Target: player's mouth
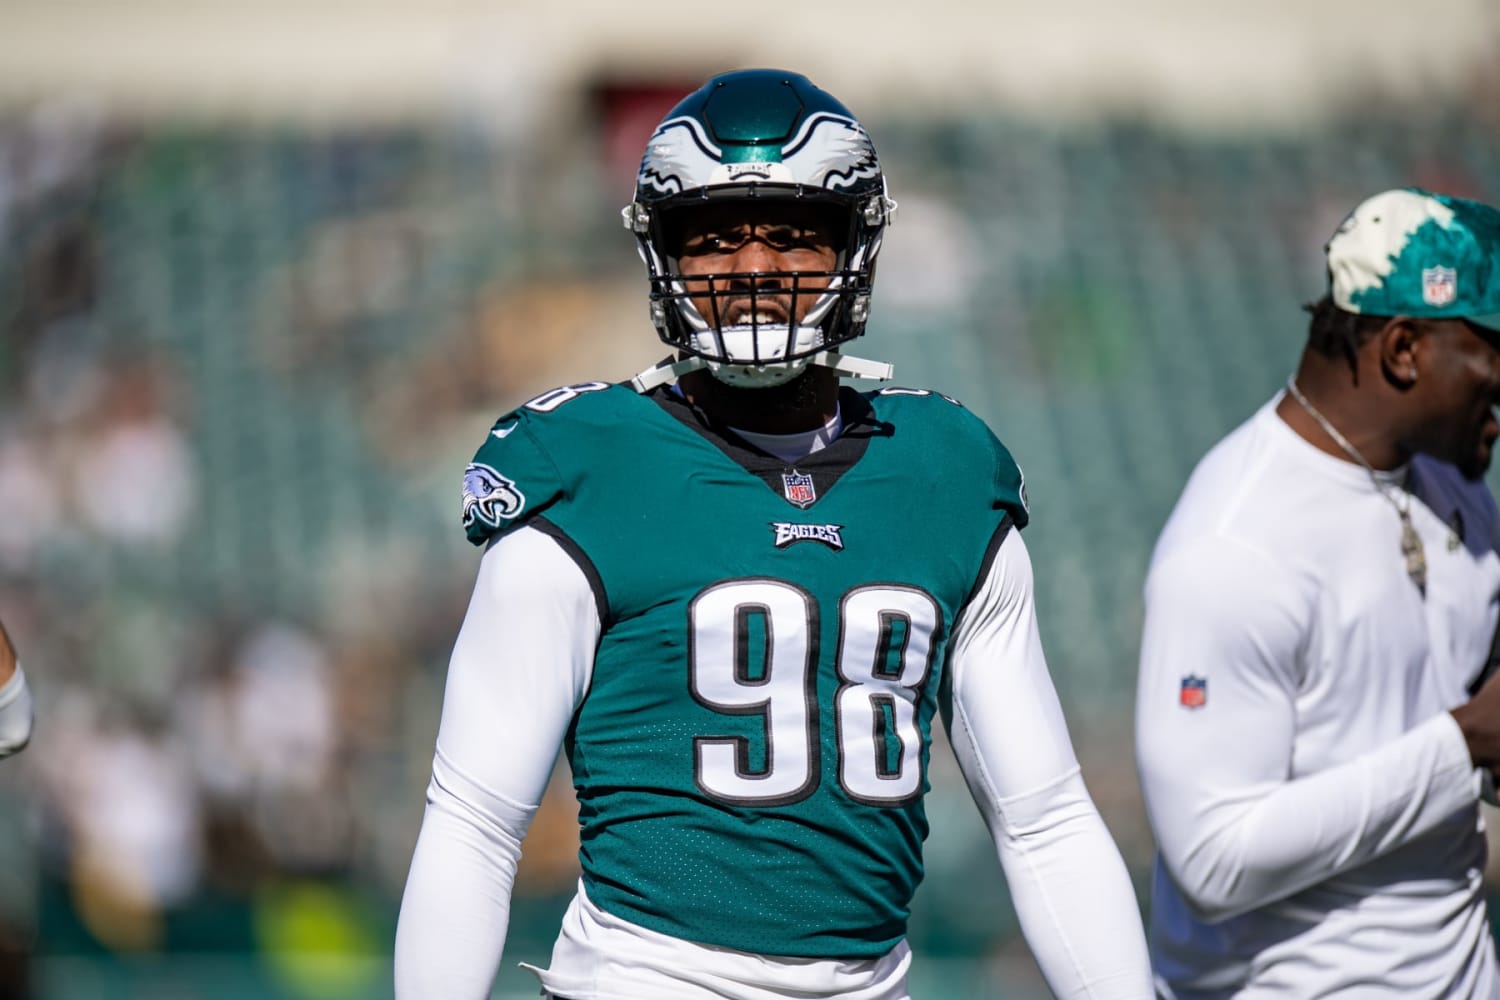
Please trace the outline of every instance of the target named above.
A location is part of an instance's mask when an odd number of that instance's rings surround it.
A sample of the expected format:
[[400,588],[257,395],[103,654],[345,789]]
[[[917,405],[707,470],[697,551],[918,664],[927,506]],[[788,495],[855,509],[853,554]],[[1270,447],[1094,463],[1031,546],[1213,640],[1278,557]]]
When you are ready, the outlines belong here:
[[789,310],[777,302],[758,301],[753,304],[746,300],[735,300],[723,312],[723,326],[787,326],[791,317]]

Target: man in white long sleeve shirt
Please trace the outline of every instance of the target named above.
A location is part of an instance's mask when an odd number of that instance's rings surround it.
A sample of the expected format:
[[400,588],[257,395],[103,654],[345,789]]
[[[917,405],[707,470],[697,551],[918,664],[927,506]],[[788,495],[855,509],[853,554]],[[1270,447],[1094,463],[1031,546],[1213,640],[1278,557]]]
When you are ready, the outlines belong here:
[[503,952],[515,863],[560,745],[569,759],[580,806],[582,880],[541,980],[547,996],[573,1000],[834,998],[904,1000],[910,952],[904,934],[927,827],[922,805],[934,716],[941,711],[968,783],[994,838],[1028,942],[1060,997],[1150,997],[1144,936],[1124,865],[1082,782],[1036,632],[1030,562],[1019,532],[1029,518],[1020,471],[991,431],[954,401],[924,389],[854,393],[839,376],[888,377],[888,367],[837,352],[864,329],[876,253],[893,208],[869,138],[844,106],[797,74],[749,69],[714,78],[672,110],[651,139],[625,216],[650,274],[653,322],[676,355],[624,386],[590,382],[547,392],[498,420],[465,475],[465,529],[485,550],[469,612],[453,652],[425,816],[404,895],[394,957],[399,1000],[487,998]]
[[1162,533],[1148,575],[1137,711],[1138,758],[1151,822],[1159,844],[1149,935],[1160,993],[1181,1000],[1229,997],[1490,998],[1500,991],[1482,884],[1486,848],[1478,808],[1483,777],[1500,763],[1500,688],[1482,675],[1494,657],[1500,594],[1500,519],[1483,479],[1499,429],[1493,410],[1500,396],[1500,211],[1472,202],[1411,189],[1381,193],[1357,207],[1328,244],[1329,292],[1313,307],[1308,344],[1289,386],[1203,458]]

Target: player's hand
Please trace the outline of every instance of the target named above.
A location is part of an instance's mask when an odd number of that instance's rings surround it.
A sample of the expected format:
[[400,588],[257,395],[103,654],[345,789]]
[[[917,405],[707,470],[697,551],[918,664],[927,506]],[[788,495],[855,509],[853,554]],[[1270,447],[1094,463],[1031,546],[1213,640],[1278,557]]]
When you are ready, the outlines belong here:
[[1500,784],[1500,672],[1487,678],[1468,702],[1454,709],[1451,713],[1457,722],[1468,747],[1471,759],[1476,767],[1488,772],[1493,780]]

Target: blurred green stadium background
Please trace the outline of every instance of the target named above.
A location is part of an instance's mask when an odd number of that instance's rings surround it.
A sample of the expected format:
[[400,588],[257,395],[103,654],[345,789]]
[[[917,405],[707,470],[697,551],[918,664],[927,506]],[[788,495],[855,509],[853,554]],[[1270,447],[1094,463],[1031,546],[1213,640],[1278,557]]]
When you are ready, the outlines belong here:
[[[1087,3],[1093,26],[1003,4],[983,16],[942,1],[936,21],[904,38],[894,5],[831,6],[742,47],[726,14],[671,31],[644,57],[598,22],[567,45],[558,11],[461,3],[378,16],[335,1],[311,5],[318,32],[294,31],[307,12],[273,6],[264,16],[158,0],[130,17],[99,1],[63,13],[27,0],[0,11],[0,510],[0,614],[18,643],[40,703],[35,744],[0,768],[0,997],[259,1000],[389,997],[391,933],[421,809],[447,658],[477,562],[457,527],[459,472],[496,413],[560,382],[625,378],[663,353],[647,322],[641,270],[619,217],[645,128],[678,92],[726,65],[790,64],[845,98],[873,133],[901,210],[886,242],[866,355],[896,361],[899,384],[940,387],[989,419],[1027,470],[1043,635],[1091,788],[1143,887],[1151,852],[1129,745],[1142,576],[1154,536],[1197,457],[1280,386],[1305,330],[1299,305],[1321,293],[1320,246],[1347,209],[1373,190],[1410,183],[1500,201],[1500,15],[1482,4],[1445,0],[1425,14],[1466,49],[1420,48],[1393,70],[1415,27],[1395,4],[1273,3],[1258,34],[1242,39],[1243,21],[1154,2],[1120,23]],[[912,924],[915,997],[1044,996],[1019,934],[991,848],[949,757],[935,755],[928,868]],[[576,874],[570,792],[560,776],[527,842],[499,997],[535,995],[515,961],[543,962]],[[381,62],[390,67],[323,77],[308,69]],[[567,60],[528,53],[529,32]],[[1338,34],[1354,10],[1376,23]],[[431,25],[449,26],[433,57]]]

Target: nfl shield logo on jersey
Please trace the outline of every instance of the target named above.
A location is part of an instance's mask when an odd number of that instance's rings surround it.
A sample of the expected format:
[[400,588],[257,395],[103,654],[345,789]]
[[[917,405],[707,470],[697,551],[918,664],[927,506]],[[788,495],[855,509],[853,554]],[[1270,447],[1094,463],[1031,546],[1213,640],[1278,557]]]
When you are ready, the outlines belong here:
[[1182,706],[1191,709],[1195,709],[1205,707],[1207,698],[1206,689],[1206,679],[1192,674],[1182,679],[1180,688],[1179,701]]
[[1423,300],[1434,307],[1441,307],[1450,304],[1456,297],[1456,269],[1439,266],[1425,269],[1422,273],[1423,285]]
[[807,508],[817,499],[812,476],[794,471],[783,473],[784,494],[787,500],[801,508]]

